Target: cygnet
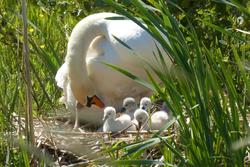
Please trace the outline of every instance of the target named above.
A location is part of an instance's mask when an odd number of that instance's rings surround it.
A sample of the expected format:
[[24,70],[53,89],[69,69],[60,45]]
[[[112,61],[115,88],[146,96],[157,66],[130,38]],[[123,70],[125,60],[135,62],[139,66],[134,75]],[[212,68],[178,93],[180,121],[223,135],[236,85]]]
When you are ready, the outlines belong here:
[[116,111],[114,107],[109,107],[111,106],[104,108],[104,112],[103,121],[104,121],[103,128],[103,132],[117,132],[125,129],[128,128],[127,130],[135,130],[135,128],[133,124],[131,123],[131,119],[129,115],[125,114],[117,118],[116,117]]
[[153,113],[151,117],[151,129],[154,130],[158,130],[166,124],[169,120],[169,116],[167,112],[163,111],[157,111]]
[[148,113],[152,107],[152,104],[150,98],[146,97],[143,97],[140,101],[140,108],[146,110]]
[[[150,119],[151,123],[151,129],[154,130],[158,130],[162,127],[169,121],[170,117],[167,111],[157,111],[152,114]],[[150,110],[152,106],[152,104],[150,98],[146,97],[143,97],[140,102],[140,108],[142,109],[146,109],[144,110],[150,111]]]
[[148,112],[142,109],[137,109],[134,114],[134,117],[135,119],[138,123],[138,130],[141,130],[141,128],[144,130],[149,130],[148,124],[149,114],[147,113]]
[[132,121],[134,118],[134,113],[137,108],[136,100],[135,99],[131,97],[128,97],[124,99],[123,102],[123,106],[122,111],[126,111],[124,112],[129,115],[131,118]]

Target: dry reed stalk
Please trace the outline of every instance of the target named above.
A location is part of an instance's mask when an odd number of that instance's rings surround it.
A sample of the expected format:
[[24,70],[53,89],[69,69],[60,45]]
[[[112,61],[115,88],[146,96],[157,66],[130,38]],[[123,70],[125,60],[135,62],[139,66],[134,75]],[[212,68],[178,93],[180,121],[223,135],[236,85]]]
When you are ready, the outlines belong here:
[[27,14],[27,5],[26,0],[22,0],[22,10],[23,28],[23,57],[25,69],[25,74],[26,92],[26,115],[26,121],[25,126],[26,124],[27,139],[29,144],[31,144],[31,146],[34,146],[34,131],[33,124],[32,105],[31,84],[30,66],[29,57],[28,37],[28,33]]

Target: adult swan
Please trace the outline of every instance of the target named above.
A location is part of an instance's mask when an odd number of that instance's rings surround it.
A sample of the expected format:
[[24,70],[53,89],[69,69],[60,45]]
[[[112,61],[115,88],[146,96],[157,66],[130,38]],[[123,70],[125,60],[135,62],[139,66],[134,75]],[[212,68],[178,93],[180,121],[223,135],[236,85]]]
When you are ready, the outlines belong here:
[[[78,114],[81,114],[81,120],[91,124],[99,126],[102,124],[103,108],[105,106],[113,106],[119,109],[122,104],[123,99],[129,96],[134,97],[138,99],[150,93],[150,90],[135,82],[122,74],[107,67],[103,62],[115,65],[124,68],[142,79],[146,79],[145,67],[145,63],[142,59],[146,60],[152,64],[156,64],[155,56],[154,55],[158,53],[157,48],[158,46],[161,51],[169,68],[172,64],[168,55],[164,52],[159,43],[150,36],[147,32],[132,21],[127,19],[120,20],[118,19],[108,19],[106,18],[121,16],[113,13],[98,13],[89,16],[83,19],[75,26],[69,39],[65,62],[58,71],[56,77],[57,85],[63,89],[64,93],[62,100],[66,105],[66,107],[72,110],[77,110],[76,117],[75,128],[78,128]],[[126,46],[121,43],[126,43]]]

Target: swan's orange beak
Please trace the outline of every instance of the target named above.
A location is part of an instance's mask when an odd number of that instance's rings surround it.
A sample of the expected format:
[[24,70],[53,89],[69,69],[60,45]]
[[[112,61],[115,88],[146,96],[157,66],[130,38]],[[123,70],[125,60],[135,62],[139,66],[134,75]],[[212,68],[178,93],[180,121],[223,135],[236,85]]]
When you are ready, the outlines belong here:
[[92,103],[93,104],[99,107],[100,108],[104,108],[105,106],[105,105],[102,101],[98,96],[94,95],[95,96],[89,97],[87,95],[87,105],[85,106],[90,107],[91,107]]

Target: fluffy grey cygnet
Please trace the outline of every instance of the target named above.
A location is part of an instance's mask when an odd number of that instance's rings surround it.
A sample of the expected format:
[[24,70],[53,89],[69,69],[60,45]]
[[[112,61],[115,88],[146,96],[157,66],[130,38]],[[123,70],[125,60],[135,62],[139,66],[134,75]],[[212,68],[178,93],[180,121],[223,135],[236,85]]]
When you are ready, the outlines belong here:
[[[128,129],[126,130],[135,130],[135,128],[133,124],[131,123],[131,119],[129,115],[125,114],[117,118],[116,117],[116,111],[114,107],[109,107],[111,106],[104,108],[104,114],[103,118],[104,122],[103,127],[103,132],[117,132],[125,129],[128,128]],[[131,127],[129,128],[127,127]]]
[[132,121],[134,118],[134,113],[137,108],[136,100],[135,99],[131,97],[128,97],[124,99],[123,102],[123,106],[122,111],[126,111],[124,112],[129,115],[131,118]]
[[[157,111],[152,114],[150,119],[151,123],[151,130],[158,130],[162,127],[169,121],[170,117],[168,112],[163,110],[161,111]],[[151,102],[150,98],[146,97],[143,97],[140,101],[140,108],[145,110],[149,112],[152,106],[152,102]]]

